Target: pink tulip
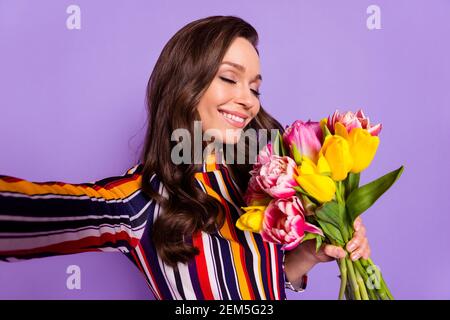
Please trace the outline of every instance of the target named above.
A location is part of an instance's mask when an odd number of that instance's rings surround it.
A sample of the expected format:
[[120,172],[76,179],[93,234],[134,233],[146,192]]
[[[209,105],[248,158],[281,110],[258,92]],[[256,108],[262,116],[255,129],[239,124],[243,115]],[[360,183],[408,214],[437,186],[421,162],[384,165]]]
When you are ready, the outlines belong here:
[[275,198],[286,198],[295,194],[297,192],[292,188],[299,185],[295,180],[295,176],[298,175],[296,163],[292,158],[285,156],[271,155],[269,161],[260,166],[259,172],[254,172],[256,181],[264,192]]
[[248,206],[258,204],[269,202],[270,198],[268,194],[262,189],[257,181],[256,177],[260,174],[260,170],[263,164],[270,162],[272,154],[272,147],[270,142],[265,146],[264,146],[258,154],[256,162],[253,166],[252,170],[250,171],[251,177],[249,180],[247,190],[243,197]]
[[247,206],[264,204],[269,202],[271,198],[270,197],[267,193],[262,190],[259,184],[256,179],[256,175],[252,175],[250,179],[249,180],[247,190],[243,197],[245,202],[246,202]]
[[300,244],[304,237],[306,232],[322,235],[323,237],[323,232],[317,227],[305,221],[305,211],[299,198],[294,196],[284,199],[275,199],[270,202],[264,213],[263,225],[261,233],[263,240],[283,245],[282,250],[292,250]]
[[284,142],[291,147],[292,152],[292,146],[295,145],[301,157],[305,156],[312,160],[313,162],[317,162],[319,152],[321,148],[321,142],[323,138],[321,127],[319,122],[311,122],[313,121],[304,122],[300,120],[296,120],[291,126],[287,127],[283,135]]
[[262,165],[270,161],[271,157],[273,153],[272,151],[272,147],[271,143],[269,143],[265,146],[264,146],[258,154],[256,160],[250,173],[253,177],[253,175],[258,175],[260,169]]
[[271,142],[270,144],[269,142],[264,148],[262,148],[257,157],[257,163],[261,164],[262,165],[270,161],[270,157],[273,155]]
[[328,117],[327,125],[331,133],[333,134],[335,133],[334,128],[337,122],[343,124],[349,133],[354,128],[360,128],[365,129],[373,136],[378,136],[378,135],[382,128],[382,124],[371,125],[369,119],[364,114],[361,109],[354,113],[350,111],[344,113],[340,113],[337,109],[334,114]]

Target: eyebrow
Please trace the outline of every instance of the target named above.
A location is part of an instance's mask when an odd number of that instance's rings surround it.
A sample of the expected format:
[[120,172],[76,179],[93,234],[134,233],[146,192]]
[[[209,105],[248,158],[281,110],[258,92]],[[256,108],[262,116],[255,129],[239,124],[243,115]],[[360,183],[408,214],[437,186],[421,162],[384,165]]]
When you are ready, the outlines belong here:
[[[243,66],[239,64],[233,62],[227,61],[223,61],[222,64],[226,64],[231,66],[237,69],[243,73],[245,73],[246,68]],[[262,81],[262,77],[261,74],[257,74],[252,80],[252,82],[258,80],[258,79]]]

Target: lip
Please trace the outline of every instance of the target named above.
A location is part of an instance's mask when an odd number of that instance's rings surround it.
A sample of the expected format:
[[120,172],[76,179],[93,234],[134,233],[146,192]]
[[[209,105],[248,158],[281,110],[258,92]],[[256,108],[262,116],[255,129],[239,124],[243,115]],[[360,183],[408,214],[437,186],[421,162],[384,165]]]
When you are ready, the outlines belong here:
[[249,116],[245,114],[234,111],[227,110],[227,109],[220,108],[217,110],[221,111],[237,116],[244,119],[244,120],[248,120],[246,119],[250,117]]
[[226,111],[227,110],[222,109],[220,110],[218,110],[219,115],[226,121],[233,126],[238,128],[242,128],[245,127],[246,123],[246,120],[245,120],[248,117],[241,117],[244,118],[244,121],[245,122],[238,122],[228,118],[222,115],[221,111],[224,112],[232,114],[238,116],[240,116],[238,112],[238,114]]

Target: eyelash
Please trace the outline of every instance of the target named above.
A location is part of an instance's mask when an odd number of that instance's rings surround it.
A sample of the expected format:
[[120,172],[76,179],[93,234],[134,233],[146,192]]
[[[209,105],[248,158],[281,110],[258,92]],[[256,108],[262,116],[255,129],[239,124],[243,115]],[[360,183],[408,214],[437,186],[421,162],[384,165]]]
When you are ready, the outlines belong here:
[[[222,77],[218,77],[221,79],[226,82],[234,84],[236,84],[236,82],[232,80]],[[260,92],[255,90],[251,89],[252,92],[258,99],[261,94]]]

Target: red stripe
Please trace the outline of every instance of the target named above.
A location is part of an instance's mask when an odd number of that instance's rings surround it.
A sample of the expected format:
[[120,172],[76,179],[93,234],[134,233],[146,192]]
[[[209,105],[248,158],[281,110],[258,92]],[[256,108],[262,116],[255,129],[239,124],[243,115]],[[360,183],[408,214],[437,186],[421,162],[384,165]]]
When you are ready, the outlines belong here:
[[130,252],[134,260],[140,271],[144,274],[145,274],[145,272],[140,262],[140,261],[134,251],[134,250]]
[[271,276],[271,268],[270,257],[270,253],[267,246],[267,242],[265,241],[263,241],[265,251],[266,255],[266,271],[268,279],[269,293],[271,301],[272,300],[276,300],[274,299],[273,290]]
[[233,182],[233,179],[230,177],[228,169],[224,168],[221,172],[223,171],[224,172],[226,176],[230,186],[233,189],[235,196],[236,194],[245,205],[245,201],[243,200],[243,196],[236,188]]
[[203,243],[201,236],[201,232],[196,232],[193,236],[192,241],[193,239],[193,245],[199,249],[200,254],[196,255],[195,258],[196,267],[201,289],[205,300],[215,300],[211,288],[211,284],[209,280],[206,259],[204,252],[204,248]]
[[[251,284],[251,282],[247,268],[245,262],[244,249],[242,245],[240,247],[241,261],[243,261],[243,269],[245,270],[245,274],[247,282],[249,285],[248,286],[250,290],[251,299],[254,300],[255,298],[254,288]],[[235,187],[227,169],[224,169],[219,172],[224,172],[226,180],[224,178],[224,182],[225,180],[227,185],[228,186],[233,190],[235,195],[240,196],[239,192]],[[234,233],[235,229],[231,228],[233,232]],[[237,239],[237,235],[235,234],[235,238]]]
[[276,266],[276,279],[278,290],[279,295],[277,299],[280,300],[281,294],[281,290],[279,278],[280,276],[278,262],[278,254],[277,249],[275,245],[273,245],[273,247],[275,254],[275,259],[272,260],[276,262],[275,264]]
[[154,296],[158,297],[156,298],[163,299],[163,297],[157,285],[158,282],[152,272],[152,270],[145,255],[145,252],[142,246],[141,245],[140,240],[137,245],[137,246],[140,250],[141,251],[144,262],[146,265],[151,277],[153,280],[153,282],[155,285],[154,289],[157,291],[157,295]]
[[4,180],[6,182],[10,183],[23,181],[24,180],[19,178],[8,176],[0,176],[0,179]]
[[[16,256],[18,257],[33,254],[45,253],[66,254],[72,254],[84,252],[98,251],[106,242],[111,242],[113,243],[120,240],[124,240],[128,242],[131,247],[135,247],[140,239],[131,237],[124,231],[115,234],[107,233],[102,234],[98,237],[92,236],[80,239],[62,242],[55,244],[32,249],[28,249],[8,251],[0,251],[1,255],[6,256]],[[95,247],[93,248],[86,248],[88,247]]]
[[[76,187],[87,188],[92,188],[96,190],[103,189],[109,190],[115,187],[131,181],[137,180],[141,175],[136,173],[129,177],[125,177],[121,176],[116,179],[118,180],[111,181],[104,185],[80,183],[71,184],[66,182],[57,181],[35,182],[31,183],[41,186],[54,186],[54,185],[63,187],[67,185]],[[28,183],[29,181],[20,178],[10,177],[7,179],[3,179],[4,181],[9,182],[19,182],[23,181]]]
[[[234,225],[231,216],[230,210],[223,196],[220,196],[220,200],[224,207],[226,211],[225,217],[229,226],[231,226],[230,229],[231,234],[234,241],[239,244],[239,251],[241,259],[242,264],[241,265],[244,272],[245,278],[247,282],[247,286],[249,289],[250,296],[253,301],[255,298],[255,294],[253,290],[254,289],[252,285],[249,277],[249,273],[246,267],[245,261],[245,252],[243,246],[239,241],[236,234]],[[219,170],[219,173],[226,185],[227,185],[231,182],[226,180]],[[208,175],[204,174],[206,182],[207,180],[208,185],[212,188]],[[220,185],[220,180],[216,182]]]
[[127,178],[121,178],[116,181],[115,181],[110,182],[103,187],[106,189],[111,189],[119,185],[132,181],[136,180],[142,175],[138,174],[133,174],[131,177]]

